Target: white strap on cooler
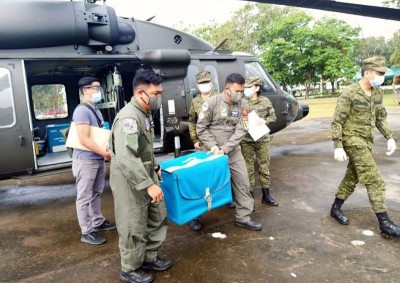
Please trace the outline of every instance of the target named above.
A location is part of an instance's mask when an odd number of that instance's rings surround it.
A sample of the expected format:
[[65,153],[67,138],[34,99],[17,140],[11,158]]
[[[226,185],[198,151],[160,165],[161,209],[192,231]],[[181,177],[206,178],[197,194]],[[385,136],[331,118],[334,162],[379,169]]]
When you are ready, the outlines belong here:
[[224,155],[212,155],[204,159],[200,159],[193,157],[194,158],[189,158],[183,162],[187,164],[182,165],[172,166],[163,170],[169,173],[185,168],[189,168],[201,163],[208,162],[221,157]]
[[210,189],[208,188],[206,188],[204,200],[205,199],[207,202],[208,211],[210,211],[212,208],[212,197],[210,193]]

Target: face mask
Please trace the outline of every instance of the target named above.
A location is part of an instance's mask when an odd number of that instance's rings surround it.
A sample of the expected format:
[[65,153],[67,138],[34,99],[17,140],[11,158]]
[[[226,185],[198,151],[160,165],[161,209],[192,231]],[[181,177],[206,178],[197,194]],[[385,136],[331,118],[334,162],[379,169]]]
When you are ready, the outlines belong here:
[[205,83],[201,84],[198,84],[198,89],[199,89],[201,93],[208,94],[211,90],[211,83]]
[[96,92],[92,94],[92,98],[91,101],[96,104],[100,103],[102,99],[102,97],[101,92]]
[[374,80],[369,81],[372,87],[378,87],[383,84],[384,80],[384,76],[375,76]]
[[233,103],[237,103],[242,97],[243,93],[242,92],[238,93],[240,92],[236,92],[230,91],[230,99],[231,99]]
[[[150,102],[146,103],[152,111],[158,110],[161,106],[161,101],[162,103],[161,96],[161,95],[156,96],[158,97],[150,97],[143,91],[148,98],[149,98],[149,101]],[[142,100],[144,101],[143,98]]]
[[252,87],[248,88],[246,88],[244,89],[244,93],[245,97],[250,98],[254,95],[255,90],[255,86]]

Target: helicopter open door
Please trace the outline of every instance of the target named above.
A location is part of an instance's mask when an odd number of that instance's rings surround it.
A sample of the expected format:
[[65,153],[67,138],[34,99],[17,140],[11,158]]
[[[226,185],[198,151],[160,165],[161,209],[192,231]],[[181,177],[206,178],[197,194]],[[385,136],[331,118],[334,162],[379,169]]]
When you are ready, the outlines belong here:
[[29,104],[27,100],[27,87],[25,77],[25,71],[22,60],[0,60],[0,103],[1,107],[0,112],[0,154],[2,161],[0,164],[0,175],[6,175],[10,173],[21,172],[26,172],[31,173],[35,168],[35,156],[33,143]]

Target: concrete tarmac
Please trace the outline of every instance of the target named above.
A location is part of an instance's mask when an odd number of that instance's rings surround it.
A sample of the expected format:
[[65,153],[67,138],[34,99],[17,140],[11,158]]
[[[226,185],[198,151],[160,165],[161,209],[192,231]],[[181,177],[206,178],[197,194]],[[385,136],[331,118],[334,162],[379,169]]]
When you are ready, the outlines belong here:
[[[258,186],[255,193],[256,205],[253,217],[263,223],[264,227],[259,233],[234,226],[234,210],[224,206],[201,217],[204,228],[203,232],[193,232],[185,225],[180,227],[170,222],[167,239],[160,252],[160,256],[169,258],[175,263],[169,271],[153,273],[156,282],[339,282],[400,282],[400,240],[382,238],[364,186],[359,186],[342,208],[350,220],[350,225],[342,226],[329,216],[330,207],[335,197],[336,191],[346,169],[346,162],[338,162],[333,159],[333,144],[330,139],[330,119],[300,120],[273,136],[271,155],[271,195],[279,201],[279,207],[271,207],[261,203],[261,191]],[[75,186],[70,171],[61,175],[51,175],[0,181],[0,282],[119,282],[120,262],[117,231],[100,232],[108,241],[99,247],[80,243],[80,233],[75,210]],[[395,222],[400,223],[400,190],[399,185],[400,149],[389,157],[385,155],[387,141],[377,132],[374,148],[375,157],[387,187],[386,197],[389,215]],[[107,219],[114,221],[113,200],[108,184],[102,198],[103,212]],[[389,122],[396,135],[400,137],[400,110],[389,111]],[[220,232],[226,235],[225,239],[212,238],[213,232]],[[373,236],[363,235],[364,230],[372,230]],[[363,241],[364,245],[354,245],[351,241]],[[55,185],[61,181],[64,185]]]

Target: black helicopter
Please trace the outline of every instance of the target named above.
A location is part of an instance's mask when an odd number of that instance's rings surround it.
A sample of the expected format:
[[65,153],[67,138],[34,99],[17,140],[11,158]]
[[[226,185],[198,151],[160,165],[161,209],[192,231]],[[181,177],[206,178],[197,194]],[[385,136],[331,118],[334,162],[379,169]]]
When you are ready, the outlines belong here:
[[105,92],[100,107],[106,122],[111,124],[116,114],[132,96],[132,79],[137,69],[148,66],[159,72],[164,78],[163,87],[164,91],[161,109],[154,114],[156,141],[154,145],[155,152],[172,152],[177,149],[184,150],[193,148],[188,131],[188,114],[191,101],[198,92],[195,81],[195,74],[201,71],[211,71],[215,90],[222,91],[226,76],[233,72],[241,73],[245,77],[260,76],[265,84],[261,94],[267,96],[273,104],[278,120],[270,126],[272,133],[279,131],[308,114],[308,106],[297,102],[295,98],[282,90],[253,55],[238,52],[222,51],[202,39],[181,31],[152,23],[131,18],[118,17],[112,7],[83,1],[37,0],[2,0],[3,15],[0,19],[1,30],[0,35],[0,153],[2,159],[0,166],[0,177],[37,172],[71,166],[71,159],[66,151],[65,143],[60,131],[69,126],[74,108],[81,102],[77,82],[82,76],[93,75],[99,77]]

